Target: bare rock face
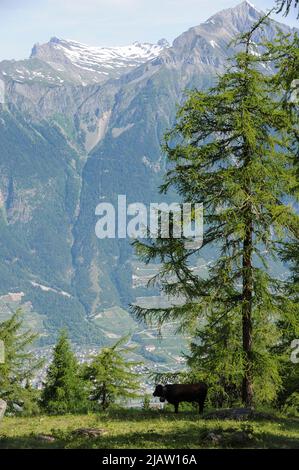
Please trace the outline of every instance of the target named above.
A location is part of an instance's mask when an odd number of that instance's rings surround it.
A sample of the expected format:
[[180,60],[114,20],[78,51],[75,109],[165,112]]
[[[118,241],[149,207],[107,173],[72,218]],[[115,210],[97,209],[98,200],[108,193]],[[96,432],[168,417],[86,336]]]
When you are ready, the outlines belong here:
[[205,438],[205,440],[207,443],[211,443],[213,445],[217,445],[221,444],[222,439],[222,435],[218,433],[218,434],[214,432],[209,432]]
[[238,430],[234,429],[218,429],[218,430],[210,432],[204,437],[204,442],[210,445],[218,447],[219,446],[224,447],[228,447],[232,446],[235,447],[239,447],[250,446],[255,439],[256,438],[254,434],[251,429]]
[[5,401],[0,399],[0,420],[2,419],[4,415],[6,410],[7,404]]
[[74,436],[88,438],[97,438],[107,433],[108,432],[104,429],[92,428],[81,428],[73,431],[72,433]]
[[44,442],[49,442],[47,443],[55,442],[55,437],[54,437],[50,435],[42,434],[41,434],[36,437],[37,439],[38,440]]

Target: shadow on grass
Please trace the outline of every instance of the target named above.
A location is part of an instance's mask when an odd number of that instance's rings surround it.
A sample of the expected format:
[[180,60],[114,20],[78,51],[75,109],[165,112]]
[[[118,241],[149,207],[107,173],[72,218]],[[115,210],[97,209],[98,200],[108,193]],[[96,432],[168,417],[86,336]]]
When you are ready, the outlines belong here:
[[172,411],[166,410],[147,410],[125,409],[121,410],[111,410],[106,412],[102,412],[97,415],[99,420],[118,421],[132,421],[139,422],[149,420],[159,420],[163,418],[174,421],[181,420],[196,421],[201,420],[205,417],[193,411],[183,411],[176,414]]
[[188,429],[184,429],[164,431],[163,434],[151,429],[144,432],[129,432],[121,435],[113,436],[103,436],[95,441],[91,445],[87,442],[72,442],[78,447],[83,448],[87,445],[88,448],[110,448],[114,449],[119,448],[157,448],[180,449],[211,448],[278,448],[299,449],[299,442],[298,438],[273,433],[270,431],[264,431],[256,435],[252,441],[246,441],[241,444],[231,439],[225,439],[216,446],[206,440],[207,433],[215,431],[213,429],[199,428],[193,426]]
[[0,440],[0,449],[62,449],[66,448],[71,449],[108,449],[129,448],[159,449],[163,448],[174,449],[187,449],[204,447],[204,444],[200,437],[200,433],[191,433],[187,431],[171,432],[160,433],[151,430],[143,432],[133,432],[112,436],[109,435],[94,439],[86,438],[74,438],[70,433],[69,439],[59,440],[49,443],[45,442],[41,442],[37,439],[33,437],[26,437],[4,438]]
[[[170,430],[166,430],[162,433],[152,429],[140,432],[134,432],[130,431],[115,435],[111,435],[109,430],[107,434],[95,439],[87,438],[80,438],[76,437],[69,432],[64,432],[60,439],[57,434],[55,442],[44,442],[33,436],[8,438],[2,438],[0,441],[0,449],[61,449],[65,448],[72,449],[116,449],[120,448],[127,449],[133,448],[140,449],[186,449],[209,448],[246,448],[299,449],[299,438],[277,434],[277,430],[272,431],[264,430],[257,433],[251,441],[235,442],[232,438],[226,437],[216,445],[206,440],[207,432],[206,428],[198,428],[194,426],[186,429]],[[215,427],[215,433],[219,432],[219,428]],[[210,428],[208,432],[214,432],[214,428]],[[285,430],[282,424],[282,432]]]
[[262,441],[263,445],[262,446],[263,448],[284,449],[299,449],[299,439],[297,438],[274,435],[270,433],[265,433]]
[[[183,411],[177,415],[167,410],[117,410],[113,409],[93,416],[92,424],[86,424],[90,426],[107,428],[107,434],[97,438],[89,438],[74,436],[72,430],[79,426],[79,422],[72,422],[70,427],[65,430],[61,429],[58,423],[53,428],[57,430],[50,432],[55,439],[53,442],[41,440],[37,432],[26,435],[19,430],[21,435],[12,437],[0,436],[0,449],[48,449],[75,448],[87,449],[98,448],[103,449],[134,448],[155,449],[153,448],[182,449],[211,448],[217,447],[224,448],[290,448],[299,449],[299,418],[283,418],[273,417],[273,420],[251,420],[247,423],[252,426],[253,434],[253,439],[249,441],[238,442],[234,441],[233,432],[242,431],[243,427],[241,422],[226,420],[226,424],[222,426],[223,421],[217,420],[206,420],[201,416],[191,411]],[[207,439],[207,434],[212,432],[221,434],[221,439],[216,446],[211,441]],[[142,427],[137,432],[136,427]],[[115,424],[110,427],[108,423]],[[134,422],[139,424],[134,426]],[[145,424],[140,426],[140,422]]]
[[61,449],[66,447],[67,443],[65,442],[57,441],[49,443],[50,442],[43,442],[34,437],[28,436],[23,437],[5,437],[0,439],[0,449],[40,449]]

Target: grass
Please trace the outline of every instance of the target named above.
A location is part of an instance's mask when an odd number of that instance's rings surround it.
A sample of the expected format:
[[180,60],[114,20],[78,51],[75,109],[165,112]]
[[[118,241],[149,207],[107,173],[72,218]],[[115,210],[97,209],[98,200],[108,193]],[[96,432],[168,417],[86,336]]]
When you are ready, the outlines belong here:
[[[275,417],[270,420],[248,421],[244,422],[211,420],[202,419],[191,412],[183,412],[175,417],[174,413],[159,411],[124,410],[118,411],[114,410],[105,413],[82,415],[22,417],[5,417],[0,424],[0,449],[33,448],[70,448],[143,449],[169,449],[232,448],[240,447],[253,448],[299,448],[299,418],[283,418]],[[74,436],[71,432],[81,427],[105,429],[106,433],[102,436],[97,438],[85,438]],[[45,441],[40,438],[40,434],[52,436],[56,439],[52,442]],[[220,436],[221,440],[217,442],[212,441],[211,436]],[[240,433],[242,438],[240,442]]]

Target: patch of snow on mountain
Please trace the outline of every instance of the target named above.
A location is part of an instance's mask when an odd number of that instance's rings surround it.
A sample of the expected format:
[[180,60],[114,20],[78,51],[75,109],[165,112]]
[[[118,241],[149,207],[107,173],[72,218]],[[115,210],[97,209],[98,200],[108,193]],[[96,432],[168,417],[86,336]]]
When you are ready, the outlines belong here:
[[[61,60],[61,55],[65,57],[72,65],[91,72],[97,72],[104,75],[108,74],[109,70],[130,67],[135,67],[158,56],[168,44],[165,40],[161,40],[157,44],[143,43],[136,42],[128,46],[108,47],[94,47],[83,44],[73,40],[65,40],[57,38],[52,38],[48,44],[48,51],[52,51],[51,61],[57,62]],[[45,46],[36,45],[34,51],[34,55],[39,55],[39,50]]]
[[256,9],[255,5],[249,1],[247,0],[246,1],[246,3],[251,7],[255,9]]

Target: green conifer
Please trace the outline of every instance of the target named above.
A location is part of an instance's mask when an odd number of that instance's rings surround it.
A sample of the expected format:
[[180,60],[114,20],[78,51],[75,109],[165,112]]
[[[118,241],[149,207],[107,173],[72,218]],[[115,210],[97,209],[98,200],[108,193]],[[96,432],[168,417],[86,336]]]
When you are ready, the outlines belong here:
[[101,408],[105,409],[117,399],[124,399],[135,398],[138,396],[137,392],[139,388],[138,374],[133,369],[140,363],[129,360],[125,357],[128,353],[132,352],[132,348],[127,347],[125,343],[129,340],[127,336],[119,340],[112,346],[101,349],[98,355],[94,357],[90,365],[86,367],[85,377],[89,379],[91,383],[91,397],[93,401],[100,404]]
[[80,368],[77,360],[71,348],[66,331],[64,329],[60,334],[58,341],[54,349],[53,359],[48,369],[41,400],[42,406],[48,413],[61,414],[75,412],[79,412],[85,410],[87,406],[87,388],[81,376]]
[[17,405],[27,412],[32,411],[37,409],[37,399],[36,392],[30,387],[25,387],[32,378],[37,369],[41,368],[42,362],[35,358],[30,349],[37,336],[24,328],[22,313],[19,308],[9,319],[0,324],[0,340],[3,341],[4,349],[4,362],[0,364],[0,398],[4,399],[8,404],[10,412],[14,410],[14,405]]
[[[290,300],[285,297],[285,282],[273,274],[269,262],[281,260],[281,243],[288,247],[288,240],[298,229],[298,216],[290,202],[296,195],[297,180],[294,162],[294,124],[278,92],[274,92],[273,78],[264,63],[265,58],[254,53],[253,34],[263,25],[264,17],[236,42],[244,49],[237,54],[231,67],[220,77],[217,85],[207,91],[192,91],[179,111],[177,124],[166,136],[165,150],[171,165],[161,190],[166,191],[173,186],[186,202],[203,203],[205,226],[203,249],[189,248],[183,239],[159,239],[144,243],[135,241],[136,252],[147,263],[156,258],[164,265],[156,280],[167,295],[180,296],[180,301],[167,308],[143,308],[137,305],[132,308],[138,318],[162,323],[166,320],[179,321],[181,330],[189,330],[194,338],[190,363],[207,376],[214,374],[218,383],[230,383],[240,389],[242,402],[249,407],[255,402],[273,400],[281,386],[280,357],[272,353],[282,334],[279,327],[289,314]],[[209,276],[197,276],[193,268],[200,251],[207,248],[214,250],[215,260],[209,265]]]

